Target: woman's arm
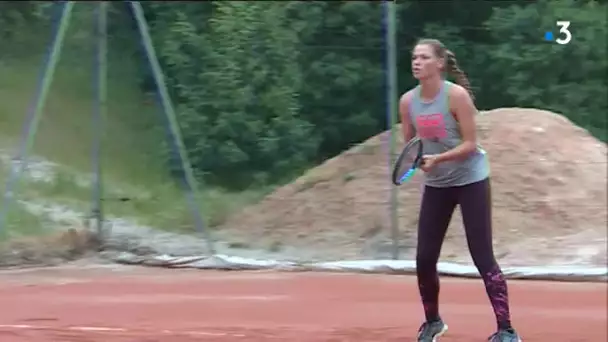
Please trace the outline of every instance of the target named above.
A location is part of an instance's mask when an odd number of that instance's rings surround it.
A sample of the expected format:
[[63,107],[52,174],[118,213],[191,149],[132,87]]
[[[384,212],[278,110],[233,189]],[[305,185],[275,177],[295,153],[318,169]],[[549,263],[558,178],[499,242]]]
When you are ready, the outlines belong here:
[[467,90],[462,87],[454,84],[449,91],[449,97],[450,109],[458,122],[463,142],[454,148],[436,156],[436,162],[440,162],[465,159],[471,154],[475,152],[477,148],[477,142],[475,116],[477,111],[472,99]]
[[411,90],[401,96],[399,104],[399,110],[401,118],[401,127],[403,135],[406,143],[413,138],[416,134],[415,128],[410,119],[409,107],[412,95]]

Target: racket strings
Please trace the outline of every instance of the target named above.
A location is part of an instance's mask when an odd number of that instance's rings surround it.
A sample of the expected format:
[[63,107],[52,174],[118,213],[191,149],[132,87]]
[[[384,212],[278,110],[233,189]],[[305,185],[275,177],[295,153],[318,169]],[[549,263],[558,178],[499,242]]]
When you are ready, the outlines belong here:
[[414,146],[408,150],[405,155],[404,162],[413,164],[416,160],[418,156],[418,150],[417,146]]

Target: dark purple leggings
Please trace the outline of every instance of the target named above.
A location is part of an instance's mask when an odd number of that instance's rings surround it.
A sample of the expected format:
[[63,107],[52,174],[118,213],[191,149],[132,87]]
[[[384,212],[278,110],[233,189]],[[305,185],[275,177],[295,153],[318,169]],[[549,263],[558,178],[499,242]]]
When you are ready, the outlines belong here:
[[483,279],[487,293],[493,308],[499,328],[504,329],[510,329],[510,314],[509,310],[507,285],[501,270],[494,256],[492,239],[490,179],[486,179],[479,182],[457,187],[440,188],[425,186],[423,194],[419,218],[416,262],[418,283],[427,321],[439,319],[438,297],[439,293],[439,279],[436,267],[445,235],[456,205],[460,206],[469,250],[474,263]]

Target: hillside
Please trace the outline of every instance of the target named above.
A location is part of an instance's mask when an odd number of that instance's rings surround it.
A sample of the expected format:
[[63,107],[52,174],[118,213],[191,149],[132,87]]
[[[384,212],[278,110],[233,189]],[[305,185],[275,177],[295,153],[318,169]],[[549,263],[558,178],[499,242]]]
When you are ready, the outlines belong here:
[[[0,265],[46,262],[49,256],[64,255],[64,244],[80,244],[79,237],[64,233],[71,228],[81,230],[85,225],[91,209],[92,191],[92,148],[95,132],[102,131],[103,201],[108,227],[115,242],[128,249],[144,244],[150,250],[170,253],[206,251],[205,244],[190,235],[194,230],[195,224],[182,189],[170,175],[164,163],[164,147],[167,137],[157,101],[142,93],[139,66],[147,61],[137,51],[136,45],[119,35],[109,36],[107,91],[107,107],[101,126],[94,126],[92,115],[95,107],[94,42],[94,6],[76,6],[57,64],[29,155],[28,169],[15,190],[7,221],[0,234]],[[33,106],[50,40],[49,30],[43,20],[40,25],[26,25],[6,43],[12,48],[0,51],[0,191],[4,191],[9,166],[18,164],[20,160],[13,160],[22,135],[25,119]],[[267,189],[254,189],[234,193],[218,188],[206,187],[199,197],[206,226],[214,227],[235,209],[258,199]]]
[[[576,263],[581,264],[606,264],[606,146],[560,115],[536,109],[504,108],[485,112],[478,118],[481,143],[489,153],[492,169],[494,212],[495,250],[502,263],[511,265]],[[236,236],[251,247],[270,246],[307,250],[316,259],[388,257],[389,248],[389,182],[386,144],[388,133],[374,137],[313,169],[292,183],[277,190],[258,204],[244,209],[222,226],[222,230]],[[399,189],[399,222],[402,257],[413,258],[421,185],[419,175]],[[470,262],[460,216],[456,213],[444,245],[442,260]]]
[[[16,190],[4,229],[0,233],[0,266],[31,264],[52,264],[79,257],[91,250],[90,235],[83,230],[91,208],[92,178],[91,153],[94,129],[91,115],[94,107],[93,76],[91,66],[81,61],[77,64],[67,49],[67,57],[59,63],[32,147],[28,154],[29,160],[28,167]],[[129,76],[133,69],[124,61],[110,70],[108,81],[108,109],[102,125],[103,141],[102,151],[104,204],[108,228],[112,233],[110,245],[120,249],[156,251],[160,253],[203,253],[207,251],[204,242],[190,235],[179,234],[193,232],[194,222],[183,192],[162,165],[160,146],[164,138],[161,119],[157,114],[159,107],[140,92],[136,77]],[[13,158],[20,139],[24,122],[36,90],[42,59],[33,58],[0,58],[0,191],[4,191],[9,164],[19,164]],[[207,225],[212,226],[221,221],[235,209],[259,198],[261,189],[246,191],[235,194],[215,188],[207,188],[201,195],[201,207]]]

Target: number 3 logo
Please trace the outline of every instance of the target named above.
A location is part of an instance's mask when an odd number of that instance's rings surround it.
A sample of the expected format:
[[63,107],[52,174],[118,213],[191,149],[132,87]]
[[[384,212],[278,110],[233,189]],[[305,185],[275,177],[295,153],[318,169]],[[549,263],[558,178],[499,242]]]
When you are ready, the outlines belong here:
[[560,27],[560,28],[559,32],[565,36],[563,37],[558,38],[554,41],[559,44],[564,45],[569,43],[572,39],[572,35],[570,31],[569,30],[570,25],[570,21],[558,21],[557,20],[556,25]]

